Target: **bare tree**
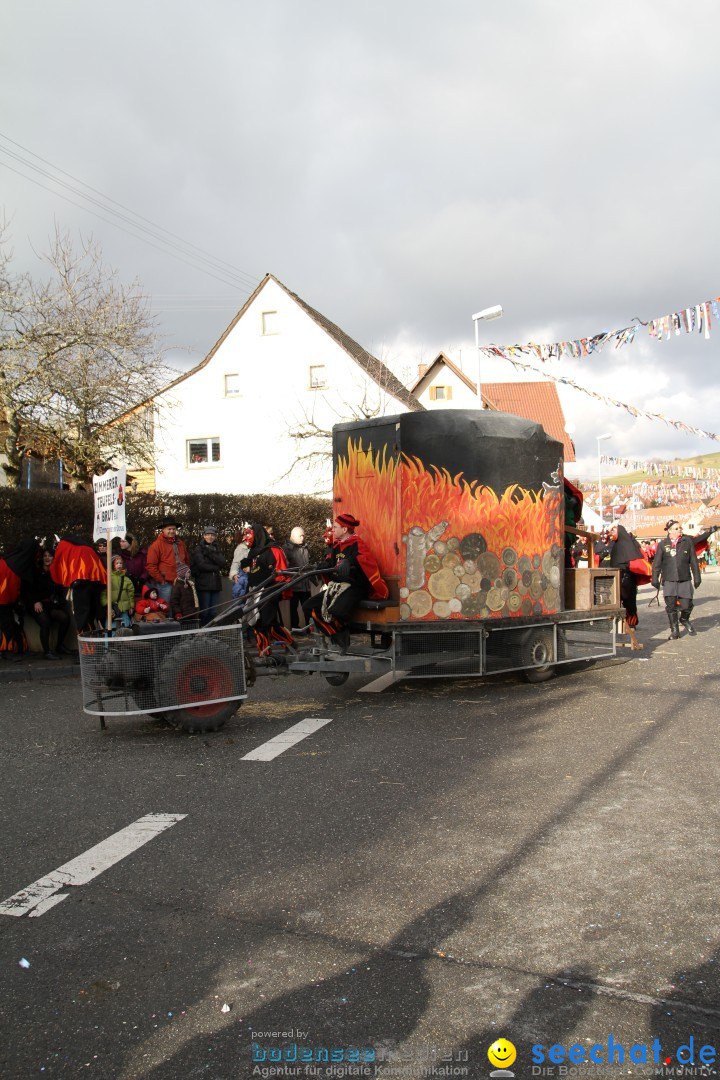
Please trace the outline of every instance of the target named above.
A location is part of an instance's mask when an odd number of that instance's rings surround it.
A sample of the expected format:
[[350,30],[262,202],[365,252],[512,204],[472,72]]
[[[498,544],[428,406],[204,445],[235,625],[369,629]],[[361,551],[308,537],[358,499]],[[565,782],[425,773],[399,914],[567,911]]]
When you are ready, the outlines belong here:
[[151,464],[154,456],[151,397],[171,380],[172,374],[162,361],[162,352],[147,299],[137,281],[125,286],[114,271],[104,265],[99,246],[91,240],[74,245],[68,235],[56,232],[45,260],[51,272],[48,282],[37,284],[27,275],[11,276],[8,251],[0,259],[0,336],[0,417],[6,424],[5,452],[8,483],[18,484],[23,454],[39,447],[47,456],[62,457],[71,483],[88,482],[93,473],[123,462]]
[[361,377],[356,380],[357,395],[350,399],[346,397],[333,401],[328,397],[324,398],[323,418],[321,422],[304,410],[302,418],[290,427],[288,433],[296,442],[298,452],[294,460],[281,479],[287,479],[298,466],[317,473],[320,478],[320,487],[324,492],[331,485],[332,439],[332,424],[337,423],[366,420],[387,414],[389,406],[400,407],[388,388],[393,378],[392,373],[380,362],[373,378]]

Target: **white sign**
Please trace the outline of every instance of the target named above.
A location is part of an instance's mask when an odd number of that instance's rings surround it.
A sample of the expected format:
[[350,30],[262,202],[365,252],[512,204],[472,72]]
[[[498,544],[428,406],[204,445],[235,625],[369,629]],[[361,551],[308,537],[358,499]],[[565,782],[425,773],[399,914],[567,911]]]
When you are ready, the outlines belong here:
[[117,470],[110,470],[100,476],[93,476],[94,508],[94,525],[93,540],[104,538],[110,533],[110,537],[126,535],[126,507],[125,503],[126,487],[126,467]]

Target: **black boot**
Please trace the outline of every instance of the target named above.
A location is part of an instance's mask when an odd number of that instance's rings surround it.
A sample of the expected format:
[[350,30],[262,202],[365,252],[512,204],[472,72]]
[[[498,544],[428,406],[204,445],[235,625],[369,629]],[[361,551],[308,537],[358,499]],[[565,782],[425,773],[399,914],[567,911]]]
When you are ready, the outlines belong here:
[[670,639],[678,639],[680,635],[679,633],[678,620],[678,612],[668,610],[667,614],[670,627]]
[[690,636],[696,636],[696,630],[692,625],[690,621],[690,612],[682,612],[680,616],[680,621]]

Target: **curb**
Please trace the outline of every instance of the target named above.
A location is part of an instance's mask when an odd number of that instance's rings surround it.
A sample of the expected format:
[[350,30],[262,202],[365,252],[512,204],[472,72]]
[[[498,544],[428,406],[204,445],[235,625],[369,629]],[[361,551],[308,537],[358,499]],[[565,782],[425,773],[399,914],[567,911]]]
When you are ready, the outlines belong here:
[[38,680],[59,678],[80,675],[80,663],[75,663],[52,666],[19,666],[7,671],[5,663],[0,670],[0,683],[7,682],[26,682]]

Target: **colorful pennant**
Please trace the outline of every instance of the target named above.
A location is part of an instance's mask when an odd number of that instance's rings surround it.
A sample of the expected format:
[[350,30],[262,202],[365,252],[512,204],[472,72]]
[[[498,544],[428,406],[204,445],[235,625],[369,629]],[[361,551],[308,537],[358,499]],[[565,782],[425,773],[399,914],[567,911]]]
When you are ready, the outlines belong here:
[[681,431],[701,437],[720,442],[720,435],[694,427],[678,420],[674,420],[661,414],[648,412],[601,394],[579,385],[567,377],[558,377],[550,375],[546,372],[522,361],[513,356],[504,357],[516,368],[530,371],[558,384],[567,385],[605,404],[624,409],[634,417],[643,417],[655,420],[659,420]]
[[647,326],[649,334],[657,340],[667,340],[684,332],[689,334],[694,332],[703,333],[705,338],[709,339],[713,319],[720,323],[720,296],[674,313],[661,316],[643,323],[639,319],[635,324],[610,332],[606,331],[590,336],[568,341],[561,341],[548,344],[529,343],[502,346],[493,344],[481,347],[481,351],[490,356],[498,356],[511,361],[515,355],[533,356],[544,362],[563,358],[582,359],[612,343],[617,348],[633,342],[641,324]]

